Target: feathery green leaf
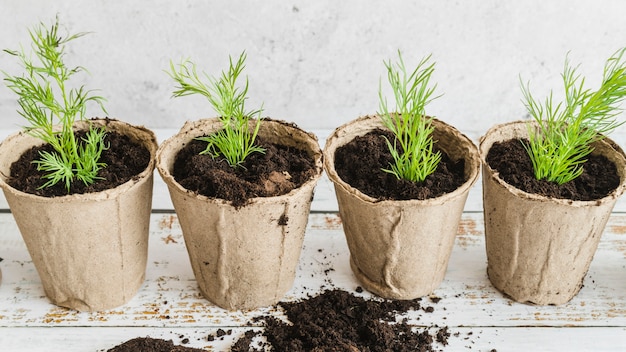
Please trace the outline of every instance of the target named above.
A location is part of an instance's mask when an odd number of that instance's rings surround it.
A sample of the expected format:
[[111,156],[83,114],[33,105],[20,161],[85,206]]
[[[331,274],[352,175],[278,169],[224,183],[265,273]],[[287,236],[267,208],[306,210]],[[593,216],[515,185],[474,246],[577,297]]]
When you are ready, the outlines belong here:
[[617,121],[617,117],[622,111],[620,105],[626,96],[626,63],[624,59],[625,47],[608,59],[605,65],[601,86],[596,92],[584,87],[585,79],[577,73],[577,67],[572,67],[567,57],[562,75],[565,95],[565,101],[554,105],[552,91],[542,104],[535,99],[530,92],[529,84],[520,82],[526,108],[538,125],[537,129],[529,127],[529,143],[524,145],[532,161],[535,177],[539,180],[543,179],[561,184],[571,181],[580,176],[588,156],[593,150],[592,143],[602,139],[625,121]]
[[17,94],[20,108],[18,112],[28,123],[24,128],[27,132],[51,145],[55,149],[53,153],[43,152],[39,160],[34,161],[40,171],[44,171],[47,181],[42,188],[51,186],[63,181],[69,194],[72,182],[77,179],[88,185],[93,183],[97,178],[98,171],[107,165],[98,161],[105,147],[104,142],[105,130],[91,126],[84,140],[78,141],[73,130],[74,121],[85,119],[86,103],[95,102],[106,112],[103,105],[105,98],[94,95],[83,87],[70,88],[67,84],[71,76],[85,70],[81,67],[68,68],[63,61],[65,54],[65,44],[86,34],[82,33],[62,36],[59,32],[59,18],[49,27],[42,23],[30,30],[31,46],[36,62],[22,50],[3,50],[7,53],[18,58],[26,71],[20,76],[13,76],[3,71],[7,87]]
[[[384,62],[388,72],[388,80],[394,94],[396,105],[395,111],[389,112],[387,101],[382,92],[382,84],[379,88],[380,108],[379,114],[384,124],[395,136],[393,143],[387,139],[388,148],[394,160],[390,169],[383,169],[383,171],[391,173],[400,179],[404,179],[415,182],[422,182],[435,171],[441,159],[441,154],[433,149],[434,142],[431,135],[434,130],[431,117],[426,116],[425,106],[439,96],[433,97],[436,86],[429,86],[431,76],[434,71],[435,63],[429,63],[430,55],[422,59],[410,75],[408,74],[400,51],[398,51],[399,60],[395,65],[390,62]],[[397,147],[399,143],[400,152]]]
[[[174,98],[196,94],[206,97],[215,110],[219,115],[224,128],[205,137],[197,138],[207,143],[207,148],[200,154],[208,154],[215,158],[224,157],[231,167],[241,167],[247,156],[255,152],[265,153],[264,149],[254,145],[260,126],[260,116],[262,109],[245,111],[245,100],[247,99],[248,85],[247,78],[242,89],[236,86],[237,79],[245,67],[246,55],[244,51],[235,64],[229,56],[229,71],[223,71],[219,78],[214,78],[202,73],[208,83],[203,82],[194,63],[185,59],[181,64],[175,65],[170,61],[170,72],[165,71],[179,84],[173,94]],[[251,130],[248,123],[253,115],[257,116],[256,124]]]

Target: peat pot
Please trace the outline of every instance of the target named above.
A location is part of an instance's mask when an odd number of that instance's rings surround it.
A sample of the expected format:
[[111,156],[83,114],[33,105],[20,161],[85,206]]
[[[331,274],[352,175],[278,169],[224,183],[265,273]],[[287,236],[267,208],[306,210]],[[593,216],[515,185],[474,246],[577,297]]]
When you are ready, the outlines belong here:
[[444,277],[457,232],[460,219],[469,190],[478,178],[480,163],[477,149],[471,140],[452,127],[436,119],[431,120],[434,127],[433,138],[438,146],[454,161],[464,158],[466,182],[454,191],[435,198],[423,200],[386,200],[380,201],[365,194],[343,181],[335,170],[335,151],[355,138],[366,134],[378,128],[384,128],[379,116],[365,116],[337,128],[326,141],[324,152],[324,165],[329,178],[334,184],[344,231],[350,252],[350,265],[356,277],[366,289],[384,298],[397,299],[412,299],[430,294],[439,286]]
[[494,143],[520,138],[528,138],[529,121],[520,121],[494,126],[480,140],[480,150],[482,163],[483,197],[486,249],[488,262],[487,271],[490,280],[495,287],[516,301],[541,305],[568,303],[580,290],[606,224],[616,201],[624,190],[626,162],[622,151],[609,139],[594,143],[594,154],[602,154],[615,164],[620,178],[620,185],[604,198],[590,201],[577,201],[551,198],[525,192],[506,183],[486,162],[487,154]]
[[[148,235],[151,207],[153,176],[157,146],[156,138],[151,131],[116,120],[102,119],[88,122],[127,136],[150,151],[151,159],[146,169],[130,181],[111,189],[99,192],[53,197],[38,196],[17,190],[7,183],[11,164],[32,147],[42,145],[42,141],[22,131],[7,137],[0,145],[0,183],[12,213],[42,282],[46,296],[55,304],[81,311],[98,311],[110,309],[124,304],[134,296],[144,281],[147,258]],[[86,129],[88,121],[75,124],[75,129]]]
[[215,117],[186,123],[179,132],[161,145],[157,153],[157,168],[167,185],[182,229],[192,268],[202,294],[213,303],[228,310],[252,309],[276,304],[292,286],[294,281],[308,219],[314,188],[322,172],[322,154],[316,137],[290,124],[274,120],[262,120],[258,134],[269,142],[305,150],[315,161],[317,171],[314,177],[301,186],[282,196],[253,198],[243,206],[236,208],[229,201],[203,196],[182,187],[173,177],[174,162],[179,151],[192,139],[213,133],[222,128],[222,122]]

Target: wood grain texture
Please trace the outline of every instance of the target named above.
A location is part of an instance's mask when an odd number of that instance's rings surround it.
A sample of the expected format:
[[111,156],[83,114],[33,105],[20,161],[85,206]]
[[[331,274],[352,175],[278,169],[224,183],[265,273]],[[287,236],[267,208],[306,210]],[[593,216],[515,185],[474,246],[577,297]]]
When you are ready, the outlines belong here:
[[[278,309],[268,308],[245,312],[228,312],[213,305],[201,297],[193,276],[176,215],[172,213],[152,214],[148,265],[145,282],[138,294],[125,306],[105,312],[81,313],[54,306],[46,299],[38,277],[11,215],[0,213],[0,256],[5,259],[1,264],[4,276],[0,291],[0,351],[49,351],[53,350],[80,351],[105,350],[133,337],[148,336],[171,339],[178,343],[184,338],[190,339],[188,345],[215,351],[227,350],[234,339],[245,331],[251,318],[265,314],[283,315]],[[434,304],[427,296],[423,300],[423,307],[434,307],[433,313],[418,311],[407,314],[408,321],[417,327],[448,326],[453,334],[445,351],[468,350],[488,351],[494,348],[499,351],[524,350],[541,346],[540,350],[624,350],[626,346],[626,214],[613,213],[581,291],[570,303],[562,306],[537,307],[513,302],[494,289],[487,278],[482,213],[466,212],[463,216],[446,276],[442,284],[433,295],[442,299]],[[330,289],[337,288],[353,292],[358,285],[348,265],[349,254],[337,213],[313,213],[310,218],[294,287],[284,299],[292,301]],[[233,329],[233,334],[220,341],[208,342],[205,336],[220,329]],[[365,291],[362,296],[371,297]]]

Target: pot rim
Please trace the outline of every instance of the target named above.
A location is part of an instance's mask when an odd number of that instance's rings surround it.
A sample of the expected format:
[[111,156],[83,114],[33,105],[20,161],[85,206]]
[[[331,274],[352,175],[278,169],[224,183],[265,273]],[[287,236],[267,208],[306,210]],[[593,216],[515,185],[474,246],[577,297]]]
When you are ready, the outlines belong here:
[[[178,132],[161,143],[156,153],[156,168],[163,179],[170,189],[174,189],[179,193],[188,195],[205,202],[230,206],[234,208],[231,201],[220,198],[209,197],[197,193],[185,188],[177,182],[163,160],[164,154],[170,152],[174,158],[182,148],[186,144],[193,139],[202,135],[206,132],[200,128],[207,125],[221,123],[218,116],[186,121]],[[252,204],[275,203],[291,197],[294,194],[300,192],[304,189],[313,188],[317,183],[323,172],[323,154],[315,135],[302,129],[295,124],[290,122],[265,117],[261,119],[262,129],[264,124],[275,124],[282,127],[287,130],[294,131],[302,136],[308,145],[316,148],[307,148],[307,152],[311,152],[315,163],[316,175],[298,187],[285,194],[269,197],[257,197],[251,198],[241,207],[246,207]],[[185,135],[188,137],[177,147],[174,143]],[[257,119],[250,119],[251,123]]]
[[[124,183],[115,187],[97,192],[84,193],[50,197],[42,196],[24,192],[9,185],[6,181],[9,175],[0,174],[0,188],[7,192],[10,192],[22,198],[27,198],[37,202],[61,202],[98,201],[111,199],[133,187],[149,177],[153,172],[156,162],[156,153],[158,146],[157,140],[154,132],[142,125],[133,125],[127,122],[107,117],[76,121],[74,127],[91,122],[105,126],[113,125],[118,133],[122,129],[127,129],[135,131],[139,134],[146,136],[144,145],[150,154],[150,160],[147,166],[143,171]],[[13,140],[17,140],[25,138],[29,138],[33,141],[32,146],[45,145],[43,141],[30,135],[26,131],[22,130],[11,134],[4,139],[0,144],[0,150]]]
[[[504,188],[513,195],[533,201],[539,201],[543,202],[547,201],[562,205],[589,206],[596,206],[613,200],[621,196],[626,188],[626,170],[622,169],[620,176],[620,184],[605,197],[593,200],[584,201],[550,197],[524,191],[511,185],[499,177],[499,173],[490,167],[486,159],[488,153],[493,143],[487,145],[487,138],[494,133],[501,130],[519,126],[521,125],[536,124],[535,120],[517,120],[492,126],[484,135],[480,137],[479,146],[480,157],[483,169],[499,186]],[[603,140],[596,142],[605,145],[615,152],[616,158],[621,159],[626,166],[626,155],[619,145],[607,136]],[[618,164],[616,167],[619,170]]]
[[[376,128],[385,128],[378,114],[366,115],[350,121],[338,127],[328,136],[324,149],[324,165],[326,172],[333,183],[339,186],[345,191],[365,202],[374,205],[385,206],[391,204],[404,204],[408,205],[431,204],[433,205],[446,203],[451,199],[456,198],[468,192],[478,179],[480,174],[480,161],[478,149],[471,139],[452,126],[436,118],[431,117],[436,129],[441,129],[467,146],[466,169],[470,168],[470,173],[464,183],[451,192],[439,196],[434,198],[429,198],[421,200],[417,199],[399,200],[379,200],[364,193],[349,184],[340,178],[335,169],[334,164],[334,154],[336,149],[344,145],[357,136],[366,134]],[[355,133],[351,139],[340,145],[334,143],[344,131],[346,127],[359,124],[372,124],[360,132],[363,133]],[[467,165],[468,160],[470,165]]]

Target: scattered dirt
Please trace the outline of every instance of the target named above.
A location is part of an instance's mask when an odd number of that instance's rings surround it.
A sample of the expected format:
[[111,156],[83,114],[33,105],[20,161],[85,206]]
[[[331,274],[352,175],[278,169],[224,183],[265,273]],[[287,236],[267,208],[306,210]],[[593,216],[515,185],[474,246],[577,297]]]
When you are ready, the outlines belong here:
[[285,194],[302,185],[315,175],[315,162],[305,151],[284,146],[268,143],[261,137],[257,137],[255,144],[265,149],[265,153],[252,153],[246,159],[242,167],[233,168],[222,158],[214,158],[207,154],[200,154],[206,147],[206,142],[193,140],[180,150],[175,160],[173,176],[180,185],[189,190],[208,197],[224,199],[232,202],[233,206],[238,207],[245,205],[249,199],[257,197],[269,197]]
[[335,154],[335,169],[342,180],[366,194],[380,200],[401,200],[434,198],[453,191],[463,184],[466,180],[464,173],[464,159],[453,162],[445,152],[441,151],[442,158],[435,172],[427,177],[423,182],[413,182],[399,179],[394,175],[382,170],[389,169],[393,161],[384,137],[391,141],[395,138],[390,131],[378,129],[363,136],[357,137],[345,145],[338,148]]
[[253,330],[249,330],[244,333],[244,335],[235,342],[231,348],[231,351],[236,352],[249,352],[250,350],[254,351],[253,342],[254,339],[259,333]]
[[[267,339],[267,346],[276,351],[317,351],[377,352],[388,351],[434,351],[437,345],[446,346],[450,334],[447,327],[437,327],[432,335],[428,329],[418,330],[407,324],[406,319],[396,322],[396,315],[412,310],[419,310],[421,299],[405,301],[379,300],[366,300],[343,290],[329,290],[320,295],[297,302],[282,302],[278,305],[283,309],[290,323],[288,323],[271,316],[265,316],[255,319],[261,322],[264,328],[262,332],[248,331],[231,349],[235,352],[263,351],[251,345],[252,340],[257,336],[262,335]],[[426,312],[433,312],[433,306],[421,309]]]
[[491,168],[497,171],[502,179],[513,186],[529,193],[533,193],[555,198],[585,201],[601,199],[618,187],[620,181],[615,165],[602,155],[589,155],[587,162],[583,164],[583,174],[579,177],[562,185],[545,180],[537,180],[534,175],[532,163],[528,154],[522,143],[528,143],[527,139],[513,139],[508,141],[496,143],[490,148],[486,159]]
[[[150,152],[144,147],[134,142],[127,136],[114,132],[106,133],[105,144],[109,146],[101,155],[100,162],[106,163],[107,167],[100,170],[98,174],[99,180],[89,186],[79,181],[73,182],[69,194],[77,194],[97,192],[116,187],[134,178],[147,167],[150,161]],[[60,182],[53,186],[43,189],[39,188],[48,181],[43,177],[45,172],[37,170],[37,166],[32,161],[40,159],[40,151],[53,152],[53,148],[49,145],[34,147],[26,152],[15,162],[11,166],[8,184],[15,188],[24,192],[46,197],[63,196],[68,194],[64,183]],[[85,136],[85,132],[77,132],[77,136],[80,141]]]
[[205,352],[201,349],[193,348],[176,345],[170,340],[157,339],[148,337],[142,337],[138,338],[134,338],[106,351],[109,352]]
[[207,337],[207,341],[215,341],[216,338],[222,340],[224,339],[224,336],[231,335],[232,333],[232,329],[226,330],[224,330],[220,328],[221,329],[218,329],[215,335],[209,334]]

